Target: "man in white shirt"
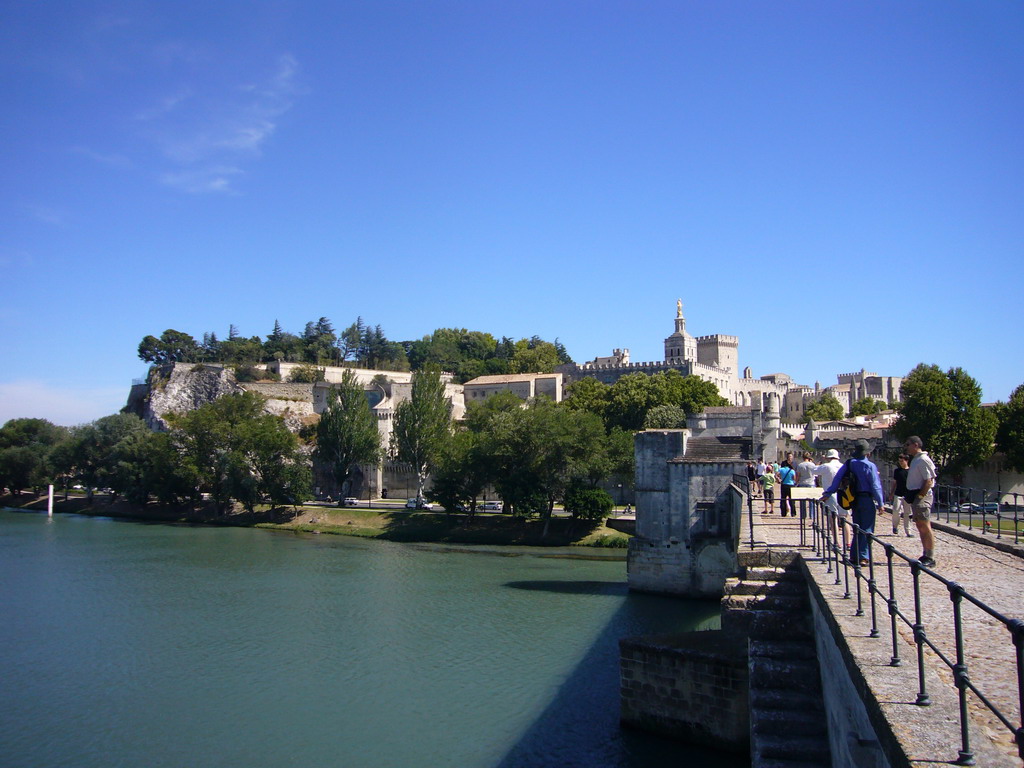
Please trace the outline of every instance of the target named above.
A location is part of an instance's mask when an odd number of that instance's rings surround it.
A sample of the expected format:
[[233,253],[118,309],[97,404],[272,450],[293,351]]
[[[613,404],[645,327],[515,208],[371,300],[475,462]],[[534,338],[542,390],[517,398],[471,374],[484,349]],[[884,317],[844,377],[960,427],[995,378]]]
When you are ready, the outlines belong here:
[[812,460],[810,452],[805,452],[801,455],[803,460],[796,466],[796,482],[798,487],[814,487],[814,470],[816,466]]
[[[826,461],[813,467],[813,475],[821,478],[821,488],[829,488],[842,465],[837,449],[830,449],[826,454]],[[850,511],[843,509],[839,506],[835,495],[831,495],[823,502],[827,511],[844,518],[850,516]],[[844,552],[849,549],[847,526],[840,526],[842,533]]]
[[906,452],[911,458],[906,484],[911,503],[912,517],[919,532],[923,550],[918,562],[927,567],[934,567],[934,534],[931,527],[930,515],[933,504],[933,494],[932,489],[937,475],[934,463],[928,454],[923,449],[923,440],[917,436],[907,437],[904,446]]

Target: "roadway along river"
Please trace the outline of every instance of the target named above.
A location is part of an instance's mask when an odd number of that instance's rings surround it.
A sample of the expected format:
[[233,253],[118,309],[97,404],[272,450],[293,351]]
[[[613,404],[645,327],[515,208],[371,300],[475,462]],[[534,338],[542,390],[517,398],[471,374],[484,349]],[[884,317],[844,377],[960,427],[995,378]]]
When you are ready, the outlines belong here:
[[487,554],[330,536],[302,536],[257,530],[145,524],[72,516],[0,511],[0,758],[5,768],[92,767],[257,768],[344,766],[348,768],[517,768],[521,766],[741,766],[748,761],[619,730],[617,640],[620,636],[718,626],[718,604],[626,594],[624,562],[541,558],[535,550],[492,550]]

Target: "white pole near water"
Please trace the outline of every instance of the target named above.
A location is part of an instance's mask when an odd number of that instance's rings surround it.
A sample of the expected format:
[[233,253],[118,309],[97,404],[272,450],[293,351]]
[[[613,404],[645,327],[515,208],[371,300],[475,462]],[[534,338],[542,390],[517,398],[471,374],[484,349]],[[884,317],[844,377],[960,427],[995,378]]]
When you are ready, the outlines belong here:
[[51,483],[49,486],[48,499],[48,516],[52,518],[53,514],[54,500],[54,487]]

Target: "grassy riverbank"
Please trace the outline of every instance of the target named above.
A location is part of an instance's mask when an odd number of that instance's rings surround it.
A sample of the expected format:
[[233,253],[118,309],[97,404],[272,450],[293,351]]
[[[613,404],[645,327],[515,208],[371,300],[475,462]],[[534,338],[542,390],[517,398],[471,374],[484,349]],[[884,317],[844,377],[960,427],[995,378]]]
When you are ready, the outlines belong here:
[[[258,507],[252,514],[239,507],[226,514],[218,514],[213,505],[168,507],[151,504],[141,506],[122,501],[111,503],[109,497],[97,495],[91,504],[84,496],[72,496],[64,501],[62,496],[55,498],[55,512],[155,521],[196,524],[246,526],[285,531],[355,536],[406,542],[420,542],[506,546],[568,546],[616,548],[623,554],[629,536],[605,526],[603,522],[592,523],[561,518],[552,519],[545,537],[543,520],[518,518],[502,514],[477,513],[472,519],[467,515],[438,512],[411,512],[386,508],[316,506],[282,507]],[[23,494],[17,497],[10,496],[0,497],[1,506],[46,512],[47,497]]]

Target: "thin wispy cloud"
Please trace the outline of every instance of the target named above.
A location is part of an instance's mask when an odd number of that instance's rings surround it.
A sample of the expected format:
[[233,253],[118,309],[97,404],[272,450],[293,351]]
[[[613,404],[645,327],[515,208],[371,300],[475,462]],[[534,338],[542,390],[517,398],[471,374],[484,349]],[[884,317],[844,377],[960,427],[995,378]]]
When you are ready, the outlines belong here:
[[126,168],[130,167],[132,163],[128,157],[122,154],[116,153],[108,153],[100,152],[84,146],[71,147],[71,152],[88,158],[94,162],[114,168]]
[[45,224],[60,228],[63,228],[66,224],[66,217],[64,213],[56,209],[45,206],[37,205],[29,207],[31,214],[39,221]]
[[166,185],[191,194],[230,193],[234,191],[231,185],[233,179],[240,176],[244,173],[240,168],[224,166],[213,166],[166,173],[161,176],[161,182]]
[[193,92],[191,88],[182,88],[177,92],[164,97],[156,104],[140,111],[135,116],[136,120],[144,122],[155,120],[165,116],[171,113],[192,96]]
[[275,133],[280,117],[291,108],[300,91],[296,83],[298,67],[293,57],[285,55],[279,58],[272,73],[262,81],[240,83],[219,87],[197,83],[178,88],[136,114],[136,118],[154,138],[163,157],[174,166],[160,175],[162,183],[193,194],[232,192],[233,183],[245,173],[244,164],[253,162],[261,156],[270,137]]

